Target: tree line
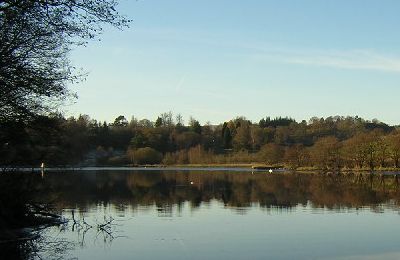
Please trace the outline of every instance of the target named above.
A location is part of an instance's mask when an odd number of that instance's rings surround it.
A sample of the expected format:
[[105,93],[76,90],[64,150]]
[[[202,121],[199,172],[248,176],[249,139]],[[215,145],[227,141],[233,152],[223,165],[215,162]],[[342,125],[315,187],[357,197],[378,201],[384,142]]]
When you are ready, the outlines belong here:
[[132,117],[129,121],[123,116],[118,116],[112,123],[100,122],[85,115],[67,118],[59,114],[37,117],[32,121],[10,121],[0,125],[0,164],[4,166],[37,166],[42,162],[53,166],[100,165],[133,165],[156,164],[172,165],[181,164],[218,164],[261,163],[273,166],[282,166],[295,169],[309,167],[325,170],[356,169],[399,168],[400,160],[400,128],[375,120],[370,121],[357,117],[345,117],[339,116],[323,118],[314,117],[307,121],[298,122],[290,117],[264,118],[257,122],[253,122],[241,116],[217,125],[203,124],[191,116],[186,125],[180,114],[174,116],[172,112],[166,112],[157,117],[154,121]]

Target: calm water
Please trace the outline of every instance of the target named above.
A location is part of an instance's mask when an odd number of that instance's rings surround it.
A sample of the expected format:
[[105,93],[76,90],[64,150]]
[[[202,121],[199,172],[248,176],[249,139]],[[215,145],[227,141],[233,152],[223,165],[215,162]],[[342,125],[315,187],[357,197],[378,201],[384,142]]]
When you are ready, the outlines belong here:
[[67,172],[46,173],[43,178],[36,177],[34,183],[38,191],[38,200],[53,201],[57,209],[69,222],[63,226],[46,229],[37,243],[40,250],[39,255],[45,258],[56,257],[86,259],[299,259],[400,259],[400,221],[399,210],[400,194],[397,183],[393,176],[380,177],[328,176],[305,174],[272,174],[243,172],[165,171],[108,171]]

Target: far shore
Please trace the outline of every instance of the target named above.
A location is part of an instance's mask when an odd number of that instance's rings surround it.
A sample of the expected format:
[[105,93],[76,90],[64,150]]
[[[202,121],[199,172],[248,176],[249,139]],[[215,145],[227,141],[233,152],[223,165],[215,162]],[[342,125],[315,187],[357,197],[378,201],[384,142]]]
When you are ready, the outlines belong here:
[[263,169],[277,169],[286,171],[301,172],[344,172],[342,173],[351,172],[400,172],[400,168],[390,167],[378,167],[374,169],[366,168],[343,168],[339,170],[335,169],[321,169],[317,167],[299,167],[295,168],[289,167],[282,165],[271,165],[259,163],[229,163],[225,164],[221,163],[212,163],[210,164],[175,164],[167,165],[163,164],[147,165],[136,165],[114,166],[109,165],[105,167],[126,167],[141,168],[145,167],[150,168],[236,168]]
[[400,173],[400,168],[386,167],[375,168],[374,170],[368,169],[370,168],[352,169],[344,168],[339,170],[335,169],[320,169],[316,167],[306,167],[292,168],[279,165],[271,165],[256,163],[236,163],[234,164],[230,163],[228,164],[184,164],[166,165],[162,164],[144,165],[97,165],[89,166],[91,165],[71,166],[51,166],[42,168],[40,167],[18,166],[1,166],[2,172],[16,172],[20,171],[27,172],[31,171],[33,172],[60,171],[64,170],[71,171],[89,170],[93,171],[100,170],[187,170],[220,171],[227,171],[231,170],[237,172],[241,170],[248,172],[254,171],[263,172],[271,170],[275,172],[286,172],[310,174],[311,173],[336,173],[350,174],[353,173]]

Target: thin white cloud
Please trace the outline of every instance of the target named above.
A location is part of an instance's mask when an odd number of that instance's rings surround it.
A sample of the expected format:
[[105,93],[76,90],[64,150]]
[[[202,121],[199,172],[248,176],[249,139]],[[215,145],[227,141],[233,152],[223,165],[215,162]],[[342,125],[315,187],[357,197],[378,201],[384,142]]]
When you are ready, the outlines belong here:
[[231,51],[233,55],[252,58],[259,61],[266,61],[313,66],[337,68],[342,69],[366,70],[383,71],[400,73],[400,55],[388,53],[384,54],[376,50],[360,49],[347,50],[301,49],[290,46],[278,46],[278,43],[262,42],[253,42],[249,39],[243,39],[239,36],[231,35],[228,39],[221,36],[201,31],[183,31],[167,28],[144,30],[141,32],[163,40],[166,40],[206,46],[206,48],[218,48]]
[[281,57],[283,62],[293,64],[301,64],[306,65],[344,69],[372,70],[394,72],[400,72],[400,58],[396,57],[392,57],[367,50],[354,50],[352,51],[341,52],[335,51],[332,52],[328,51],[308,52],[297,54],[288,54]]
[[179,93],[181,92],[181,89],[185,81],[185,75],[183,75],[179,80],[178,84],[176,85],[175,90],[178,94]]

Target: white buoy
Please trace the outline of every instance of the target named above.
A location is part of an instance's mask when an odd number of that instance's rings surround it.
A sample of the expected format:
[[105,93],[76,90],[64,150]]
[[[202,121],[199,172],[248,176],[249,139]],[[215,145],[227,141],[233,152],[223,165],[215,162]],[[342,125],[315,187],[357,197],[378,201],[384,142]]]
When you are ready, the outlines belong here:
[[189,183],[192,185],[195,183],[192,181]]
[[271,169],[269,169],[269,173],[272,173],[274,171]]
[[42,162],[40,168],[41,166],[42,171],[45,167],[44,162]]

